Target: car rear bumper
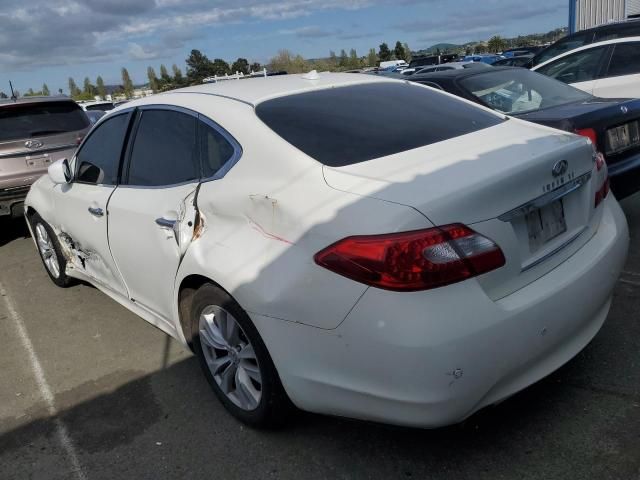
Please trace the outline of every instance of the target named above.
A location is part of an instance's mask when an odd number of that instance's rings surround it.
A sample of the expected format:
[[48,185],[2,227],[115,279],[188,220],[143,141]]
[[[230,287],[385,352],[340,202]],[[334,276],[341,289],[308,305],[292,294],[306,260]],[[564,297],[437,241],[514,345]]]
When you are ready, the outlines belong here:
[[30,185],[23,185],[16,187],[0,188],[0,216],[5,216],[10,215],[14,217],[19,217],[22,213],[22,207],[25,199],[30,188]]
[[474,280],[426,292],[398,293],[369,288],[341,325],[334,330],[324,330],[251,314],[271,354],[284,386],[294,403],[305,410],[410,426],[437,427],[461,421],[482,407],[496,403],[539,380],[563,365],[584,348],[600,329],[609,311],[612,291],[625,261],[629,241],[626,220],[616,200],[610,195],[604,203],[601,224],[592,239],[570,258],[540,279],[497,301],[492,301]]

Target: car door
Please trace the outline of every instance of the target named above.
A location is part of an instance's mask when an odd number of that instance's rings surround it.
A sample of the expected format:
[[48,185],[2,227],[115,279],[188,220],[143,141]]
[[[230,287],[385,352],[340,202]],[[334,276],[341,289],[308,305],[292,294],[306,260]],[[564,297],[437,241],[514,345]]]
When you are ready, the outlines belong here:
[[53,200],[57,219],[57,226],[75,249],[73,260],[74,267],[102,285],[121,295],[127,296],[126,287],[110,252],[107,234],[108,211],[107,207],[109,199],[115,190],[118,182],[118,173],[130,119],[130,113],[123,113],[112,116],[101,123],[92,130],[77,152],[71,163],[75,179],[69,184],[54,186]]
[[[134,127],[135,135],[129,147],[128,160],[122,183],[109,201],[109,237],[112,253],[129,289],[131,300],[162,319],[170,320],[173,304],[174,282],[179,265],[192,239],[197,217],[195,201],[197,188],[203,177],[214,177],[226,161],[233,156],[235,148],[218,133],[215,141],[197,114],[186,110],[149,107],[140,110]],[[210,160],[201,162],[203,155]]]
[[634,42],[616,43],[605,73],[602,78],[598,79],[594,84],[593,94],[598,97],[613,98],[622,98],[626,97],[635,98],[640,98],[640,42]]
[[556,60],[535,69],[534,70],[592,94],[595,82],[603,69],[603,60],[606,56],[609,49],[607,46],[600,46],[579,51],[562,57]]

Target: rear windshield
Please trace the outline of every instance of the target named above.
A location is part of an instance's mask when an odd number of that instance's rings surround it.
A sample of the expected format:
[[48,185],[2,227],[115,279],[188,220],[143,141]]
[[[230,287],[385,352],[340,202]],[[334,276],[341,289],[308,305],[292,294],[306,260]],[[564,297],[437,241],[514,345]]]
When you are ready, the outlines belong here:
[[287,96],[266,101],[256,106],[256,112],[260,119],[289,143],[325,165],[337,167],[354,164],[410,150],[449,139],[499,124],[503,121],[500,117],[458,100],[415,84],[399,82],[385,82],[327,89]]
[[63,133],[82,130],[89,126],[89,120],[80,107],[73,102],[58,102],[23,104],[11,104],[0,107],[0,141],[9,141]]

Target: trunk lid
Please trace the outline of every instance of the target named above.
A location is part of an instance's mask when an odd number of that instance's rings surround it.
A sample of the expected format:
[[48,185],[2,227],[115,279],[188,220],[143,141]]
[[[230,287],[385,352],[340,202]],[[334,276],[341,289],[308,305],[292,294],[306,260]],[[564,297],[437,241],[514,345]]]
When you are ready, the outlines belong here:
[[[478,278],[490,297],[497,299],[520,288],[552,269],[588,240],[597,224],[594,202],[595,189],[593,185],[595,176],[593,148],[585,138],[516,120],[511,120],[494,127],[428,146],[391,156],[340,168],[324,167],[325,179],[330,186],[339,190],[410,206],[420,211],[435,225],[463,223],[492,239],[501,247],[507,260],[505,267]],[[537,226],[537,222],[547,225],[546,232]],[[561,200],[554,199],[562,193]]]

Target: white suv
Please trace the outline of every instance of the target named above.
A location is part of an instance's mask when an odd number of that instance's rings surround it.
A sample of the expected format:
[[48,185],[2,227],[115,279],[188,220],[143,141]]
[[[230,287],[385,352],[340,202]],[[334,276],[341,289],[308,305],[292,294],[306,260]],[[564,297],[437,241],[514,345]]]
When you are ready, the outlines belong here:
[[640,37],[626,37],[590,44],[555,57],[531,69],[583,90],[597,97],[612,98],[640,98]]

